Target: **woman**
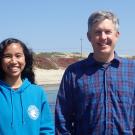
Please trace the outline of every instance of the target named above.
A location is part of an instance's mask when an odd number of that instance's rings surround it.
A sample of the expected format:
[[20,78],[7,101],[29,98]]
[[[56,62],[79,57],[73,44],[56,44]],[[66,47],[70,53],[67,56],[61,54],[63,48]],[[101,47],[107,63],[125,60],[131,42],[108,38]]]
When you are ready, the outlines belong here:
[[12,38],[8,38],[0,43],[0,134],[5,135],[54,135],[54,127],[51,114],[46,95],[45,91],[39,86],[35,84],[35,77],[32,66],[33,64],[33,60],[32,53],[23,42],[17,39]]

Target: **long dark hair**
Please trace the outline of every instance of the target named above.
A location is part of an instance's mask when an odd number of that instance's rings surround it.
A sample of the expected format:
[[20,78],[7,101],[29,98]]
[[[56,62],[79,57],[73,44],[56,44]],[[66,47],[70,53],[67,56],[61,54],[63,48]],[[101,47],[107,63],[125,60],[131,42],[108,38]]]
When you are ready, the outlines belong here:
[[5,50],[7,46],[8,46],[13,43],[19,43],[23,50],[23,51],[25,58],[26,64],[24,70],[22,71],[21,78],[23,79],[28,78],[28,79],[31,83],[35,83],[35,75],[33,71],[33,53],[31,49],[28,49],[26,45],[24,44],[26,43],[24,43],[18,39],[13,38],[9,38],[4,40],[0,43],[0,79],[3,80],[5,75],[5,74],[2,68],[2,58]]

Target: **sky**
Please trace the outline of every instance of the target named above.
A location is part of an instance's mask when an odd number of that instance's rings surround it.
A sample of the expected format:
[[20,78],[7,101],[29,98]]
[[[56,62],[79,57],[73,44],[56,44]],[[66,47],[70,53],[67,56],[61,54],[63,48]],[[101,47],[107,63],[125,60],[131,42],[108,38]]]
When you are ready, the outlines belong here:
[[0,41],[10,37],[17,38],[23,41],[30,48],[37,52],[81,52],[81,45],[82,47],[82,52],[88,53],[93,51],[90,43],[87,38],[87,21],[90,14],[95,11],[100,10],[108,10],[114,12],[118,16],[120,23],[120,37],[118,41],[115,49],[118,54],[123,55],[135,55],[135,9],[134,4],[135,6],[135,1],[131,0],[101,0],[103,1],[97,0],[0,0]]

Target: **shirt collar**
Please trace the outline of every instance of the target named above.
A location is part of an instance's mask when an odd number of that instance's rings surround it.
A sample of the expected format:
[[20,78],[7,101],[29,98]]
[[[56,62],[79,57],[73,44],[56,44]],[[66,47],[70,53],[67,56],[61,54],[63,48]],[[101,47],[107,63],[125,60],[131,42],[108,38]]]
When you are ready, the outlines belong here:
[[[110,62],[111,64],[111,66],[116,67],[118,67],[121,62],[121,58],[118,56],[116,52],[114,52],[114,59]],[[100,64],[101,66],[101,63],[97,61],[93,58],[93,53],[90,53],[87,59],[88,61],[88,65],[90,66],[94,66],[95,64],[95,66]]]

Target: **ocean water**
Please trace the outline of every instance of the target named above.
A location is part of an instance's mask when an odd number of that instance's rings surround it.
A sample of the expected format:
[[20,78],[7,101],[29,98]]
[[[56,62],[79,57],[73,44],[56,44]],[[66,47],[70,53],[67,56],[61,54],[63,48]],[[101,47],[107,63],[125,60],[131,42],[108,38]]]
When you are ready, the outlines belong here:
[[43,85],[43,87],[44,87],[47,94],[48,100],[51,110],[54,116],[55,107],[56,99],[58,91],[59,85],[58,84],[56,85],[49,85],[47,86]]
[[58,90],[50,90],[52,91],[47,91],[48,97],[48,101],[52,112],[54,115],[55,105],[57,93]]

